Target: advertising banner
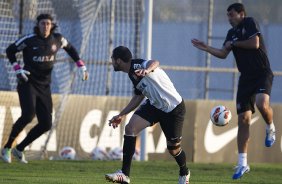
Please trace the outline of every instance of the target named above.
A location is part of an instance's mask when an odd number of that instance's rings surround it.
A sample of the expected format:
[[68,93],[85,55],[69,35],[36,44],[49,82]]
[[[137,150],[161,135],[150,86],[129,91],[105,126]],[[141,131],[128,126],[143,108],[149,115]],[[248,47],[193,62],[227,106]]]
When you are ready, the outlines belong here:
[[[77,154],[77,159],[90,159],[90,155],[93,149],[97,147],[103,148],[108,151],[118,147],[122,149],[124,130],[125,124],[128,122],[133,112],[127,115],[126,120],[118,128],[114,129],[108,125],[108,121],[113,116],[118,114],[122,108],[126,106],[130,99],[128,97],[94,96],[70,95],[65,99],[65,103],[60,104],[62,96],[58,95],[53,95],[54,110],[53,113],[53,123],[57,125],[50,137],[47,146],[48,157],[56,157],[61,149],[65,146],[70,146],[74,148]],[[193,100],[195,101],[185,101],[187,111],[183,128],[183,137],[182,144],[187,156],[187,161],[192,162],[214,163],[227,162],[236,162],[237,158],[237,118],[235,106],[235,102],[231,101]],[[250,136],[248,157],[250,162],[282,162],[282,133],[281,135],[282,125],[278,122],[282,117],[282,105],[278,104],[273,104],[274,120],[276,127],[276,142],[273,147],[267,149],[264,145],[265,133],[265,123],[258,110],[253,114],[250,129]],[[2,149],[7,140],[14,122],[20,117],[21,111],[18,100],[17,93],[13,92],[0,92],[0,144]],[[173,159],[166,150],[166,139],[158,124],[155,126],[147,128],[147,148],[149,160],[160,159]],[[224,105],[230,109],[233,116],[230,123],[223,127],[218,127],[212,124],[209,118],[211,109],[217,105]],[[38,159],[42,149],[45,146],[49,131],[32,143],[26,149],[28,159]],[[36,117],[21,133],[16,140],[16,142],[21,142],[31,128],[37,123]],[[137,149],[140,149],[140,140],[138,137],[137,142]]]

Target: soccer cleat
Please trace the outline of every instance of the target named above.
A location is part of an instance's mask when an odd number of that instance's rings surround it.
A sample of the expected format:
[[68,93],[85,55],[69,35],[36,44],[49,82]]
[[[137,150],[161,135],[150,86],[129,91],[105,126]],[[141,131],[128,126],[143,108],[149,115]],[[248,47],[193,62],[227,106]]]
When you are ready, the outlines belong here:
[[28,162],[25,158],[25,157],[24,153],[18,150],[16,149],[18,148],[13,148],[12,151],[13,156],[14,156],[19,162],[27,164]]
[[2,149],[1,153],[2,159],[3,161],[7,163],[11,163],[11,148],[6,148]]
[[121,170],[118,170],[117,172],[110,174],[106,174],[105,176],[106,180],[110,181],[111,182],[116,183],[129,184],[130,182],[130,178],[124,174],[123,174]]
[[180,176],[179,177],[178,184],[189,184],[190,175],[190,171],[188,169],[188,175]]
[[265,145],[266,147],[270,147],[274,144],[276,139],[275,132],[275,130],[274,132],[271,128],[270,130],[266,130]]
[[235,172],[232,178],[232,179],[236,180],[234,179],[238,179],[241,178],[244,174],[249,172],[250,171],[250,167],[248,165],[246,166],[236,166],[235,168]]

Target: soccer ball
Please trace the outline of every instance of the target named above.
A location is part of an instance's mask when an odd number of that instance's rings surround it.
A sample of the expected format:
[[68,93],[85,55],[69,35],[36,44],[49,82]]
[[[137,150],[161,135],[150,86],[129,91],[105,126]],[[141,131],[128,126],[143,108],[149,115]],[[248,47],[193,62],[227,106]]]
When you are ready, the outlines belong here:
[[59,153],[60,158],[68,160],[74,160],[76,155],[76,151],[74,150],[75,149],[69,146],[66,146],[62,148]]
[[217,126],[224,126],[228,124],[232,117],[231,111],[224,106],[220,105],[215,107],[211,110],[210,114],[210,118],[213,124]]
[[109,158],[108,153],[103,149],[99,147],[95,147],[97,148],[94,148],[90,155],[93,160],[108,160]]
[[123,158],[123,149],[119,147],[115,147],[117,148],[113,148],[109,153],[109,158],[112,160],[122,160]]

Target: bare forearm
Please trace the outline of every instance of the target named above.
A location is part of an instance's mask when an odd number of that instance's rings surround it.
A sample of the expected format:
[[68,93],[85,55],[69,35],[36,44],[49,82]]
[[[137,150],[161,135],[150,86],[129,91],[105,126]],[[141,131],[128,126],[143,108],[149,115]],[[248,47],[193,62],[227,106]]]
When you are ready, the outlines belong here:
[[144,98],[144,96],[142,95],[134,95],[132,99],[130,101],[128,105],[120,112],[120,116],[126,115],[132,111],[137,107],[138,107],[140,103],[141,103]]
[[228,53],[229,52],[225,52],[223,49],[219,49],[215,48],[209,46],[208,48],[207,46],[206,52],[210,53],[212,55],[221,59],[225,59],[227,57]]
[[155,70],[159,65],[159,61],[155,60],[150,60],[147,66],[146,70],[149,72],[151,72]]

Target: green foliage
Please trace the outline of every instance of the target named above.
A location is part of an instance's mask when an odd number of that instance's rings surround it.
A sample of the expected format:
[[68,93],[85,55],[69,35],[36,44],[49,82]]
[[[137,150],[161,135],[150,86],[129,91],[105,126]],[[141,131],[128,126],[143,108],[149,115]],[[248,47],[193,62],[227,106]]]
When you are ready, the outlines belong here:
[[[0,183],[11,184],[104,184],[108,183],[104,178],[104,174],[114,172],[121,167],[121,163],[118,161],[30,161],[30,164],[22,164],[15,162],[11,164],[0,163]],[[282,164],[251,164],[251,172],[247,174],[241,179],[237,181],[233,181],[231,177],[233,173],[232,165],[228,164],[192,164],[188,163],[191,173],[191,178],[190,182],[193,184],[224,184],[229,183],[264,184],[277,184],[282,182]],[[171,161],[151,161],[149,162],[133,162],[131,177],[131,183],[138,184],[166,184],[177,183],[178,177],[178,168],[175,162]]]

